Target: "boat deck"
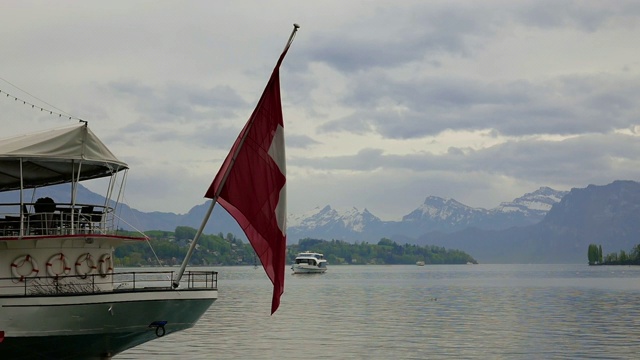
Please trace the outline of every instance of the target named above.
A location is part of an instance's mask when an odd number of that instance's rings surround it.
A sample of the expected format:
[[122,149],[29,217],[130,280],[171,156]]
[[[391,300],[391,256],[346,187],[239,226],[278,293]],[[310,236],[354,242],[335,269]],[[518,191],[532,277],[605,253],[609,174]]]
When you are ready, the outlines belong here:
[[11,237],[37,235],[67,235],[92,233],[107,234],[113,231],[115,216],[113,212],[113,208],[102,205],[92,204],[46,203],[33,202],[35,203],[0,203],[0,237]]

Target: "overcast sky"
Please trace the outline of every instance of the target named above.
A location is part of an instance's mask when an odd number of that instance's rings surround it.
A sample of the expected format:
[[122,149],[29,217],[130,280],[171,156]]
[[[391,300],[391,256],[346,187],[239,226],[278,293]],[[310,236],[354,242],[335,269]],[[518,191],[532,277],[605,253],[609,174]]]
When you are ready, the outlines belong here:
[[546,185],[561,191],[592,184],[603,185],[618,179],[640,180],[640,1],[450,1],[138,1],[7,1],[0,4],[0,115],[3,137],[77,122],[44,113],[5,96],[5,91],[24,100],[89,121],[89,126],[130,168],[125,200],[138,210],[183,213],[206,200],[202,198],[238,133],[250,115],[295,23],[302,26],[281,68],[281,88],[286,135],[289,213],[305,212],[319,206],[364,208],[385,220],[397,220],[419,206],[430,195],[453,198],[469,206],[491,208]]

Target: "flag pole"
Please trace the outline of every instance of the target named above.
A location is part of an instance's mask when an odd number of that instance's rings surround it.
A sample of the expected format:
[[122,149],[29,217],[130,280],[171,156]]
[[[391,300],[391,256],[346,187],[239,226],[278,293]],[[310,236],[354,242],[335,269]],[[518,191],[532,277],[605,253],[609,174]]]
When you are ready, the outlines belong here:
[[[173,288],[178,288],[180,281],[189,262],[198,241],[201,236],[210,217],[221,192],[232,169],[238,155],[249,133],[249,131],[255,119],[253,116],[250,121],[244,128],[244,132],[238,146],[237,146],[230,162],[213,197],[210,205],[203,219],[203,220],[192,241],[179,270],[173,280]],[[278,67],[283,59],[283,56],[286,52],[292,43],[296,33],[300,26],[294,23],[294,27],[281,56],[278,61]]]

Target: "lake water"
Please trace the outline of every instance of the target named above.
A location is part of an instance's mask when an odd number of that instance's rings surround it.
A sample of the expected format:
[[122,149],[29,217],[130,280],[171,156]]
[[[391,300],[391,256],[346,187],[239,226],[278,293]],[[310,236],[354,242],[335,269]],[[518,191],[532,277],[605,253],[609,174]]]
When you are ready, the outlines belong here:
[[118,355],[114,359],[333,359],[618,359],[637,359],[640,355],[640,267],[590,267],[586,265],[541,265],[333,266],[326,273],[317,275],[292,275],[287,270],[284,293],[279,310],[270,317],[271,284],[262,270],[251,267],[219,267],[219,298],[194,328],[152,341]]

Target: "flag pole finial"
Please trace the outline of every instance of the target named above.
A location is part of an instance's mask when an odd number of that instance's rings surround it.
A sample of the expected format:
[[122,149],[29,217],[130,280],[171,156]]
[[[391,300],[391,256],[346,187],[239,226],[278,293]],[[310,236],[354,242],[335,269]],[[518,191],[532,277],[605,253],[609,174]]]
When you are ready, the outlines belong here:
[[291,44],[292,43],[297,31],[300,27],[300,25],[296,23],[294,23],[293,26],[294,27],[285,47],[284,52],[286,52]]

